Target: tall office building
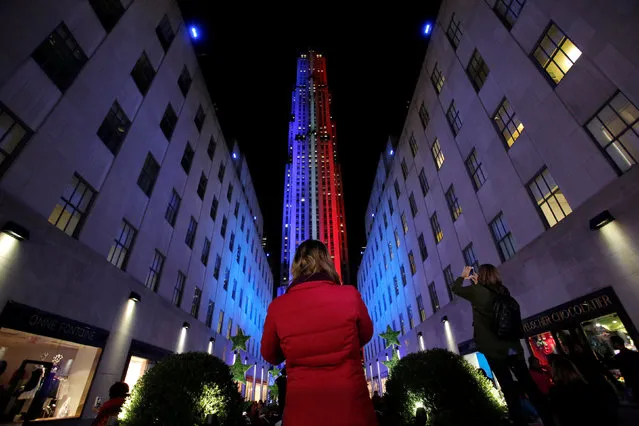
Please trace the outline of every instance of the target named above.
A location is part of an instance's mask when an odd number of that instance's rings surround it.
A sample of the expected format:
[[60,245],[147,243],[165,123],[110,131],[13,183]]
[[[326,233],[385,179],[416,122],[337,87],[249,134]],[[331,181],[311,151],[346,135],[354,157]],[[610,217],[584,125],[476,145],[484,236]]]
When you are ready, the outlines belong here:
[[461,353],[471,362],[491,372],[473,340],[472,313],[468,302],[455,297],[450,287],[465,265],[497,264],[505,284],[521,304],[526,350],[546,364],[548,354],[564,352],[570,336],[580,341],[602,359],[613,354],[608,337],[619,334],[630,348],[639,346],[639,286],[639,216],[636,209],[639,196],[639,89],[636,76],[639,72],[639,52],[636,48],[639,9],[631,2],[563,0],[559,2],[443,0],[400,138],[389,141],[380,159],[366,215],[367,246],[358,273],[358,284],[374,322],[377,336],[365,347],[366,368],[371,390],[382,388],[387,372],[381,363],[389,353],[378,334],[389,325],[400,332],[401,354],[440,346]]
[[[269,367],[259,356],[261,329],[273,291],[273,280],[261,242],[264,225],[246,160],[236,144],[224,139],[181,13],[175,1],[90,0],[74,1],[2,2],[0,11],[0,229],[0,358],[8,363],[0,384],[6,386],[12,373],[22,366],[28,371],[42,368],[56,377],[26,404],[9,409],[9,419],[90,418],[96,397],[106,400],[112,383],[123,379],[132,386],[143,373],[170,352],[207,351],[230,363],[234,357],[229,338],[239,328],[252,337],[241,359],[253,365],[243,391],[247,398],[265,399],[266,387],[259,381]],[[7,418],[4,406],[0,408],[1,424]]]
[[300,243],[308,239],[318,239],[326,244],[340,274],[344,280],[349,280],[349,275],[343,189],[341,171],[338,159],[335,126],[330,111],[331,96],[328,89],[326,63],[326,58],[320,53],[311,51],[300,56],[297,62],[296,84],[292,97],[292,104],[289,128],[288,157],[285,173],[284,202],[283,211],[280,292],[288,285],[291,264],[295,250]]

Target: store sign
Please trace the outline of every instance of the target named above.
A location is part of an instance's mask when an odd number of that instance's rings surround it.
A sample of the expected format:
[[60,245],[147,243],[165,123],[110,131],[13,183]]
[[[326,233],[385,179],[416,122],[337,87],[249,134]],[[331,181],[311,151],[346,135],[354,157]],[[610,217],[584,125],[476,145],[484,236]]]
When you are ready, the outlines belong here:
[[612,288],[608,287],[599,291],[556,307],[529,318],[522,320],[523,331],[528,335],[534,334],[540,331],[553,328],[557,325],[568,322],[583,320],[606,313],[619,305],[619,302]]
[[27,306],[13,301],[9,301],[0,315],[0,326],[30,333],[93,346],[104,347],[109,333],[105,330]]

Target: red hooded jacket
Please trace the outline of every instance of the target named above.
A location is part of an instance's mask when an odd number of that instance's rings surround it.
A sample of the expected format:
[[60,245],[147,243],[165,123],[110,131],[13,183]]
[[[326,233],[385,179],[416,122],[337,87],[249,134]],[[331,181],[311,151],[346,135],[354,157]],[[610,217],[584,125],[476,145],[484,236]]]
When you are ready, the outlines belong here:
[[360,348],[370,340],[373,334],[372,321],[356,287],[338,285],[322,275],[317,274],[309,278],[317,280],[292,283],[287,293],[275,299],[269,307],[265,322],[261,346],[261,352],[265,360],[272,364],[278,364],[285,360],[288,380],[283,423],[288,426],[377,426],[376,416],[370,399],[360,356]]

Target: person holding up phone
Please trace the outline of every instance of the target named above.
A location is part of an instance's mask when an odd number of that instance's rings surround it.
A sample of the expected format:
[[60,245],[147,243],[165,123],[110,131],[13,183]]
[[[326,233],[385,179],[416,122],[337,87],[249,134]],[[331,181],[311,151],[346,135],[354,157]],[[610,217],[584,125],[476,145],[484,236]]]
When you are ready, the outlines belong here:
[[[474,337],[478,350],[484,354],[501,387],[508,407],[511,420],[517,425],[528,425],[519,402],[519,392],[512,376],[514,374],[519,384],[530,399],[546,426],[554,425],[553,419],[547,408],[548,404],[532,379],[526,364],[519,334],[521,323],[518,304],[510,295],[509,291],[502,283],[498,269],[492,264],[483,264],[475,274],[472,267],[465,266],[460,277],[456,279],[451,289],[456,295],[469,301],[472,305]],[[464,280],[469,280],[473,283],[468,286],[463,286]]]

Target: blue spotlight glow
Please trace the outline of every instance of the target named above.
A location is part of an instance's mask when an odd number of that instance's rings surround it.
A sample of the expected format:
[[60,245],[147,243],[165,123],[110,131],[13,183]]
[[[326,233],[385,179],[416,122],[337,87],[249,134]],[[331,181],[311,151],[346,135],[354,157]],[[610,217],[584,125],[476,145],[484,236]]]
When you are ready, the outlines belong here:
[[423,34],[424,36],[428,36],[431,34],[433,25],[432,24],[431,22],[426,22],[423,29]]
[[237,159],[237,155],[234,151],[232,154],[232,158],[235,159]]
[[190,33],[192,38],[194,39],[198,39],[200,36],[200,34],[198,28],[195,26],[190,26]]
[[394,155],[394,151],[392,148],[389,152],[389,153],[392,157]]

